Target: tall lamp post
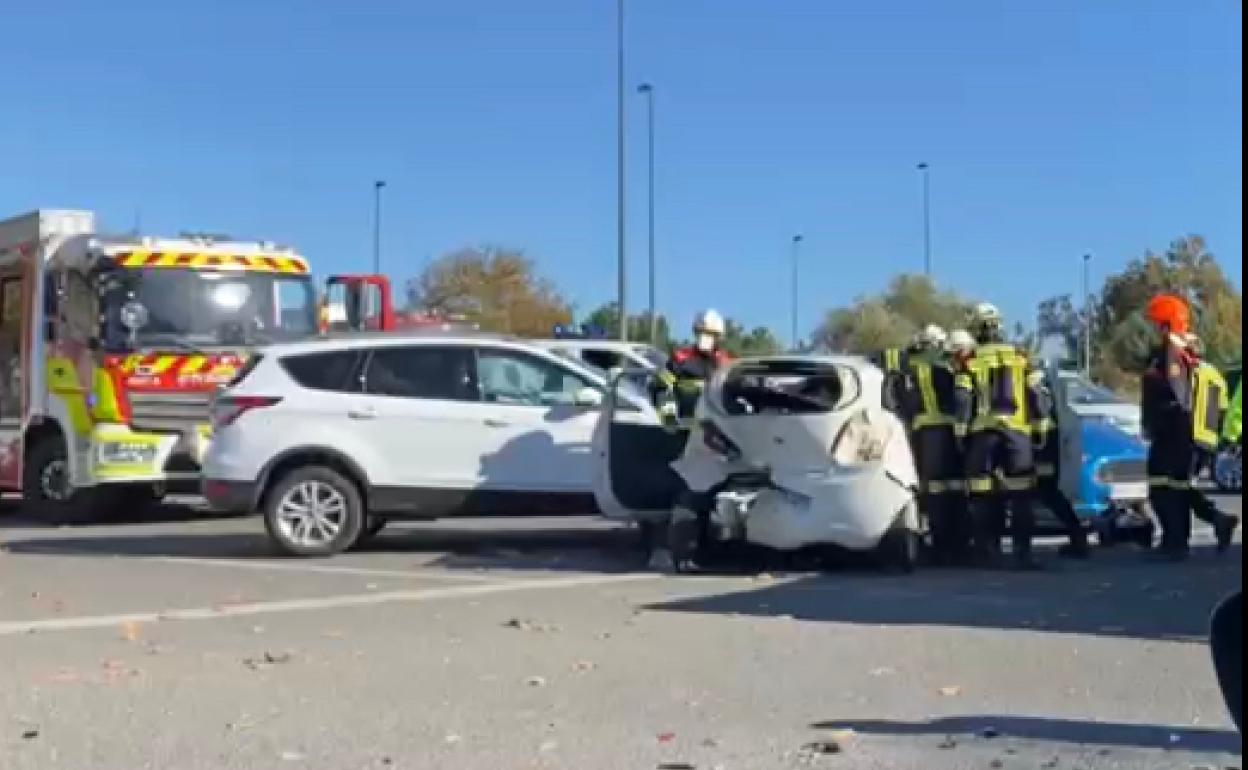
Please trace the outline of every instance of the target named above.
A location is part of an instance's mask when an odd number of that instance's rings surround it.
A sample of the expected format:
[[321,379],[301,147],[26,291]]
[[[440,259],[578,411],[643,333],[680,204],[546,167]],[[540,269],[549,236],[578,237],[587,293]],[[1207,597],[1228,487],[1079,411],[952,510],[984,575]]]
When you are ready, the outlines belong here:
[[798,334],[799,324],[798,320],[799,288],[799,266],[800,246],[804,239],[803,235],[797,234],[792,237],[791,246],[791,266],[792,270],[791,283],[791,344],[793,351],[797,350],[799,343]]
[[1084,373],[1090,380],[1091,374],[1091,364],[1092,346],[1091,342],[1092,324],[1090,293],[1090,266],[1093,256],[1089,253],[1083,256],[1082,286],[1084,323],[1083,335],[1084,339]]
[[643,83],[638,86],[638,92],[645,97],[647,108],[648,197],[648,294],[649,342],[655,346],[658,341],[658,327],[656,309],[656,253],[655,230],[655,110],[654,89],[651,83]]
[[625,233],[626,229],[625,212],[625,13],[625,0],[617,0],[617,283],[619,323],[619,340],[628,341],[627,283]]
[[381,274],[381,205],[382,189],[386,186],[386,182],[378,179],[374,184],[373,260],[373,270],[375,274]]
[[930,199],[930,167],[928,163],[922,162],[917,165],[917,169],[922,173],[922,191],[924,255],[924,274],[930,279],[932,275],[931,232]]

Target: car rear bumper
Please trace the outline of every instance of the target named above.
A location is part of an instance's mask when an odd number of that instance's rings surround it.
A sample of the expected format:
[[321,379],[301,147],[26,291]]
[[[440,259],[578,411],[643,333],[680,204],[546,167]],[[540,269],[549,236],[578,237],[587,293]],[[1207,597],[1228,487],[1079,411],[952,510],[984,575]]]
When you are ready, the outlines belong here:
[[254,509],[257,499],[257,486],[256,482],[215,479],[204,479],[201,485],[201,491],[209,506],[216,511],[234,513],[243,513],[250,512]]

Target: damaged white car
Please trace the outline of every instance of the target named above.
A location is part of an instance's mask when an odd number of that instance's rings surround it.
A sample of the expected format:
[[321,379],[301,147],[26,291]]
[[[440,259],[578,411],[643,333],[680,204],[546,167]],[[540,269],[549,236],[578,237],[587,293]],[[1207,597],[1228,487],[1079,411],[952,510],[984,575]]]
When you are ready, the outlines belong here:
[[676,566],[692,566],[706,550],[725,543],[742,542],[786,552],[829,547],[877,554],[888,566],[909,571],[919,562],[925,527],[917,507],[918,476],[902,423],[882,406],[883,372],[860,358],[834,356],[747,359],[720,370],[706,386],[691,427],[680,431],[665,426],[612,393],[606,401],[594,438],[598,461],[595,494],[600,510],[610,518],[632,521],[666,532]]

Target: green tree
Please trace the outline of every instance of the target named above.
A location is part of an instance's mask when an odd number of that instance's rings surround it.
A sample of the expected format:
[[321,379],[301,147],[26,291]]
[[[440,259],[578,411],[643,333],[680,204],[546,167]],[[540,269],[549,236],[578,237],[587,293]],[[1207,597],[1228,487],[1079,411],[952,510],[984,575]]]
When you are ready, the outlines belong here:
[[723,347],[727,352],[736,357],[748,357],[773,355],[783,352],[785,347],[773,333],[770,329],[761,326],[755,327],[747,331],[745,327],[732,319],[727,319],[726,324],[726,332],[722,343]]
[[570,323],[572,315],[571,307],[550,281],[537,275],[534,263],[520,251],[496,248],[469,248],[452,253],[435,261],[417,278],[409,282],[407,289],[409,307],[463,318],[477,324],[484,330],[534,337],[548,337],[555,325]]
[[1160,292],[1171,292],[1187,298],[1193,307],[1196,331],[1204,340],[1208,359],[1221,367],[1242,360],[1242,298],[1200,236],[1192,235],[1176,239],[1163,254],[1149,252],[1129,264],[1124,271],[1107,279],[1098,301],[1095,315],[1094,346],[1100,355],[1095,355],[1094,375],[1112,387],[1131,389],[1146,364],[1155,334],[1143,313],[1150,299]]
[[[610,302],[598,307],[583,318],[581,322],[586,325],[598,329],[613,338],[618,336],[619,326],[619,318],[618,303]],[[641,342],[650,342],[650,330],[649,313],[630,315],[628,323],[629,340]],[[658,314],[656,327],[657,339],[652,343],[662,351],[671,348],[672,340],[668,322],[665,316]]]
[[926,276],[902,275],[893,279],[886,291],[878,296],[860,297],[851,305],[830,310],[812,335],[813,346],[834,351],[867,354],[889,347],[904,346],[923,326],[934,323],[948,330],[964,325],[971,309],[970,303],[956,293],[940,289]]

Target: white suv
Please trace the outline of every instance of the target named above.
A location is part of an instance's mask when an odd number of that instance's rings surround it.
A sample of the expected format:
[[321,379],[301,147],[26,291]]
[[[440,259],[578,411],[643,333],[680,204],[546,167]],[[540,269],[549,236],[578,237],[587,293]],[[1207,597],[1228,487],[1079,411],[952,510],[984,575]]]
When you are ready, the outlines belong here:
[[[292,555],[331,555],[377,533],[391,517],[427,519],[463,513],[592,513],[595,464],[591,444],[606,384],[600,373],[524,341],[474,334],[368,335],[274,346],[262,350],[213,402],[214,435],[203,468],[203,491],[211,506],[221,511],[262,511],[269,535],[280,550]],[[629,396],[636,410],[652,409],[641,395]]]

